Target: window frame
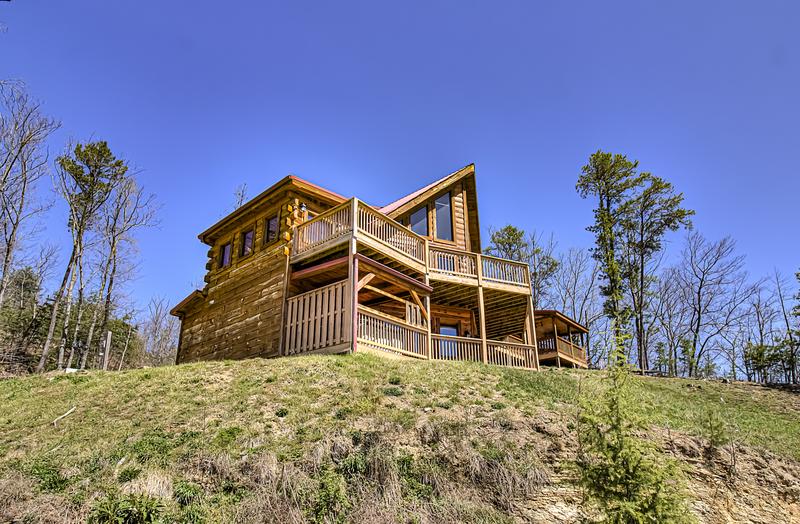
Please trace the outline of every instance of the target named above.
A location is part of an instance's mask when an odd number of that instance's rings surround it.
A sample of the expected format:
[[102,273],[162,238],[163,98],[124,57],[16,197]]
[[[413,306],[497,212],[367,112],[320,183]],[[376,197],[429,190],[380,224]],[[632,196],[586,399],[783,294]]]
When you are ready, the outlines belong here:
[[[431,238],[430,206],[427,201],[425,204],[414,211],[408,214],[408,227],[411,231],[420,236],[428,238]],[[418,232],[413,229],[412,217],[417,213],[423,210],[425,211],[425,225],[426,233],[424,234]]]
[[[232,266],[233,262],[233,238],[231,238],[220,244],[219,249],[217,256],[217,269],[220,271],[228,269]],[[227,264],[224,264],[224,253],[226,246],[230,250],[228,254],[228,260]]]
[[[278,210],[273,213],[268,214],[264,219],[263,245],[268,246],[278,241],[280,237],[280,210]],[[269,224],[272,219],[275,219],[276,227],[275,232],[275,236],[273,239],[269,239],[269,232],[270,234]]]
[[[452,190],[448,190],[447,192],[439,195],[438,197],[431,199],[433,212],[433,218],[434,230],[431,239],[438,242],[452,244],[456,245],[455,218],[455,213]],[[436,202],[446,195],[448,198],[449,202],[450,237],[452,238],[448,239],[439,238],[438,223],[438,210],[436,206]]]
[[[254,254],[256,247],[256,227],[254,223],[240,231],[239,236],[239,243],[237,251],[237,258],[242,259],[246,258]],[[245,234],[249,232],[252,234],[249,253],[244,253],[244,246]]]

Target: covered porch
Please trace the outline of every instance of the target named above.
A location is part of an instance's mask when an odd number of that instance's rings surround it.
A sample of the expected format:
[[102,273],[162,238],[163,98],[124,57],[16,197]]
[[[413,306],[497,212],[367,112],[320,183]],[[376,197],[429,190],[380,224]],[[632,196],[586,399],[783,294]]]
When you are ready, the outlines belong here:
[[292,271],[287,293],[285,323],[281,354],[332,353],[367,349],[412,358],[434,360],[461,360],[528,369],[539,369],[533,333],[533,320],[529,294],[496,286],[485,289],[476,282],[429,281],[427,274],[409,275],[357,251],[354,242],[351,252]]
[[546,365],[588,368],[585,346],[588,335],[588,329],[576,321],[556,310],[535,310],[536,324],[536,336],[540,362]]

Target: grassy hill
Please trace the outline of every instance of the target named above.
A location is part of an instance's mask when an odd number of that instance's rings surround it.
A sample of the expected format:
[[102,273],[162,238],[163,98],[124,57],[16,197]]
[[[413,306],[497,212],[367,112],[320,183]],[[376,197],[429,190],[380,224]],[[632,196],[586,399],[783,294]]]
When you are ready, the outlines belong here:
[[[47,375],[0,381],[0,521],[18,519],[27,522],[78,522],[132,504],[142,511],[157,500],[159,508],[149,508],[165,522],[573,522],[581,518],[580,495],[571,484],[568,464],[575,452],[574,423],[579,395],[594,395],[601,386],[598,373],[555,370],[534,373],[465,363],[411,362],[362,355],[220,362],[118,372]],[[750,385],[674,379],[636,378],[641,413],[652,426],[649,437],[685,465],[694,514],[703,522],[749,521],[790,522],[800,516],[800,395]],[[724,434],[737,444],[707,453],[707,439],[720,429],[707,421],[714,411],[725,421]]]

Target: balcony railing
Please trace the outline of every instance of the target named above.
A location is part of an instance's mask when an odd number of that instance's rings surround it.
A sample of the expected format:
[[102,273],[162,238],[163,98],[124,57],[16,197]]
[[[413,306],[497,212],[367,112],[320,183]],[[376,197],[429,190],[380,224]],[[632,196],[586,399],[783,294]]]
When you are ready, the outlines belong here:
[[491,284],[497,284],[523,288],[529,288],[528,267],[523,263],[469,252],[443,248],[436,246],[430,246],[428,259],[429,269],[433,277],[440,276],[447,278],[453,278],[477,285],[479,282]]
[[292,248],[292,256],[295,257],[318,251],[335,244],[343,238],[353,233],[355,220],[357,236],[370,239],[382,248],[407,257],[424,266],[425,262],[425,239],[414,233],[393,220],[354,198],[329,210],[298,226],[295,233]]
[[529,369],[536,369],[536,350],[531,346],[524,344],[508,342],[500,342],[487,340],[487,363],[496,365]]
[[431,359],[438,360],[453,360],[483,362],[481,339],[431,334]]
[[429,252],[429,268],[432,273],[436,273],[477,280],[478,276],[478,255],[474,253],[462,251],[445,249],[437,247],[430,247]]
[[350,324],[351,320],[351,304],[347,279],[287,299],[286,312],[284,354],[289,355],[305,353],[341,345],[347,343],[351,340]]
[[357,222],[359,233],[365,234],[424,265],[425,261],[425,239],[411,231],[395,221],[365,205],[357,200]]
[[557,352],[561,355],[570,357],[575,360],[582,362],[586,362],[586,353],[585,349],[559,336],[560,337],[548,337],[537,340],[537,344],[540,354],[553,353]]
[[352,205],[354,201],[350,200],[317,216],[310,220],[298,226],[293,240],[292,255],[296,256],[311,252],[352,232]]
[[507,286],[523,289],[530,286],[527,264],[523,263],[465,251],[430,245],[427,240],[399,223],[356,199],[351,199],[296,227],[292,248],[292,257],[301,257],[337,245],[355,233],[356,237],[391,256],[404,257],[411,265],[426,266],[433,277],[454,278],[476,285],[484,283],[498,287]]
[[489,281],[505,284],[521,286],[529,286],[527,264],[486,255],[481,255],[482,269],[482,279]]
[[427,333],[426,329],[415,326],[363,306],[358,306],[358,343],[373,347],[380,350],[393,352],[419,358],[426,358],[427,352]]

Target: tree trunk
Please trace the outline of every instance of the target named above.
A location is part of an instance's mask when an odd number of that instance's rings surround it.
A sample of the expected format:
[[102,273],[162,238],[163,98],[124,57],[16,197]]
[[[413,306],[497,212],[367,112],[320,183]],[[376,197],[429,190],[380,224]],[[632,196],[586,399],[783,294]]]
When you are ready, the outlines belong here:
[[[109,275],[108,283],[103,311],[103,318],[100,331],[102,334],[107,328],[108,322],[110,314],[114,281],[117,268],[117,244],[116,239],[113,239],[110,247],[109,256],[111,263],[111,269]],[[102,369],[107,371],[110,357],[110,345],[109,348],[104,352]]]
[[[66,344],[69,336],[69,327],[72,305],[72,291],[73,291],[78,271],[73,270],[70,279],[69,285],[66,292],[66,298],[67,300],[61,339],[59,346],[59,350],[57,360],[57,369],[62,371],[63,367],[64,356]],[[79,247],[79,252],[76,258],[75,267],[79,267],[81,263],[82,254]]]
[[62,298],[72,271],[77,249],[75,245],[74,246],[59,288],[54,298],[49,326],[47,335],[40,360],[37,366],[36,371],[40,373],[44,371],[51,348],[57,321],[57,316],[60,304]]

